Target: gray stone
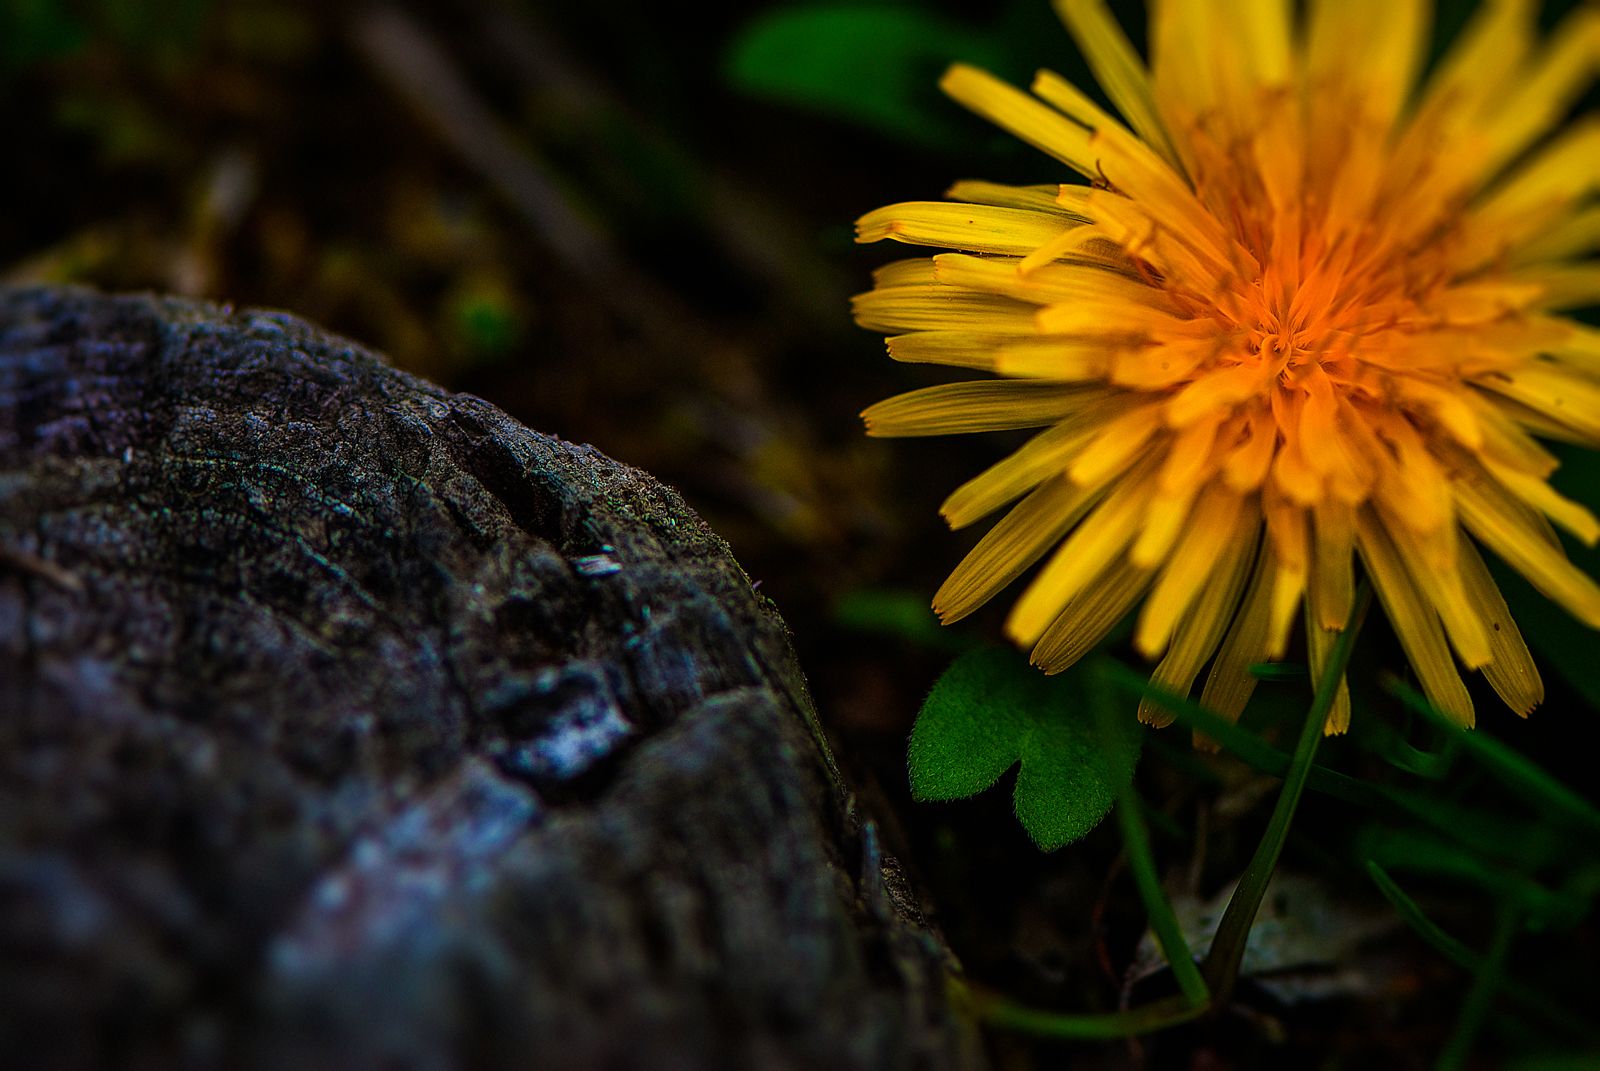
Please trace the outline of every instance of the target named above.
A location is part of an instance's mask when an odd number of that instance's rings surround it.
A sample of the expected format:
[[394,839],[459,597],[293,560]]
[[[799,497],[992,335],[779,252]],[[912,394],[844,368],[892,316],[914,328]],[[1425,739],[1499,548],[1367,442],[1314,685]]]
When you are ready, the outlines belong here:
[[957,1068],[983,1063],[969,1025],[943,999],[944,952],[858,817],[826,749],[782,622],[715,537],[669,488],[592,450],[530,432],[487,403],[420,383],[358,347],[284,315],[70,290],[0,290],[0,1052],[7,1068]]

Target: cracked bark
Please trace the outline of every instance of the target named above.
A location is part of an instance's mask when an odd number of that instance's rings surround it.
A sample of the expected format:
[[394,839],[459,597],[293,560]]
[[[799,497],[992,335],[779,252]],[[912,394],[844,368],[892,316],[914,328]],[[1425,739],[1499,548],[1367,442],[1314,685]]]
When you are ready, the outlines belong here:
[[420,383],[355,345],[281,314],[41,288],[0,292],[0,1045],[9,1067],[699,1067],[962,1068],[983,1063],[969,1025],[943,1000],[941,947],[856,813],[827,753],[781,621],[715,537],[669,488],[592,450],[530,432],[485,402]]

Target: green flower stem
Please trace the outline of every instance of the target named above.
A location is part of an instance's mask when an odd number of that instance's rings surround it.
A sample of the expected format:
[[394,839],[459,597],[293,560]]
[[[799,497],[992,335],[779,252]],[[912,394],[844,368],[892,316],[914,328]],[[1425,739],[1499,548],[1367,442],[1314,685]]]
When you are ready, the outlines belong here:
[[1489,950],[1482,961],[1473,985],[1463,1005],[1455,1031],[1436,1065],[1437,1071],[1458,1071],[1466,1065],[1476,1038],[1495,995],[1513,939],[1521,927],[1522,917],[1520,910],[1509,901],[1502,904]]
[[1314,699],[1284,778],[1284,785],[1263,838],[1227,906],[1202,969],[1217,1007],[1227,1000],[1236,982],[1247,939],[1283,846],[1322,735],[1324,723],[1349,660],[1353,644],[1371,601],[1370,585],[1363,581],[1356,595],[1349,620],[1336,641],[1317,684]]
[[[1193,701],[1150,686],[1146,679],[1115,660],[1101,659],[1096,668],[1129,697],[1150,699],[1174,716],[1177,724],[1212,737],[1227,752],[1259,772],[1282,779],[1290,764],[1292,757]],[[1470,831],[1451,816],[1428,804],[1428,798],[1416,792],[1363,782],[1314,763],[1307,777],[1306,787],[1368,810],[1387,820],[1411,819],[1470,845],[1476,842],[1465,839]],[[1444,765],[1450,761],[1447,755],[1480,736],[1450,727],[1443,753],[1427,754],[1428,761]],[[1388,685],[1404,702],[1426,704],[1426,700],[1398,683]],[[1564,801],[1552,801],[1550,807],[1576,814]],[[1202,772],[1191,764],[1187,771],[1198,778]],[[1185,762],[1184,756],[1170,756],[1169,761]],[[1402,747],[1397,733],[1389,743]],[[1436,770],[1418,776],[1436,776]]]
[[[1120,786],[1116,809],[1127,858],[1151,926],[1184,997],[1190,1006],[1200,1007],[1208,1004],[1210,995],[1170,903],[1161,886],[1140,799],[1131,777],[1117,776],[1113,782]],[[1089,678],[1093,708],[1096,712],[1102,740],[1117,739],[1116,709],[1109,693],[1110,683],[1102,673],[1092,673]]]
[[[1371,601],[1370,587],[1363,581],[1346,627],[1331,651],[1297,747],[1284,774],[1285,784],[1263,839],[1229,903],[1204,965],[1196,969],[1184,938],[1160,886],[1141,811],[1131,786],[1124,790],[1117,807],[1131,867],[1163,950],[1183,992],[1137,1008],[1112,1013],[1077,1015],[1030,1007],[970,985],[952,976],[948,981],[950,1000],[984,1022],[1000,1028],[1060,1039],[1114,1039],[1154,1032],[1190,1021],[1222,1006],[1236,981],[1247,937],[1283,845],[1293,814],[1306,784],[1322,728],[1349,659],[1355,637]],[[1097,713],[1110,706],[1097,688]],[[1114,672],[1090,679],[1115,681]]]
[[1209,1010],[1209,1002],[1194,1004],[1179,994],[1133,1009],[1103,1014],[1067,1014],[1026,1006],[999,995],[972,987],[953,977],[947,983],[952,1004],[966,1007],[980,1020],[990,1025],[1019,1032],[1060,1039],[1103,1040],[1131,1037],[1164,1029],[1198,1018]]
[[1156,937],[1184,996],[1191,1005],[1203,1006],[1209,1003],[1210,995],[1169,901],[1161,887],[1151,850],[1138,796],[1130,784],[1118,801],[1117,811],[1130,867]]

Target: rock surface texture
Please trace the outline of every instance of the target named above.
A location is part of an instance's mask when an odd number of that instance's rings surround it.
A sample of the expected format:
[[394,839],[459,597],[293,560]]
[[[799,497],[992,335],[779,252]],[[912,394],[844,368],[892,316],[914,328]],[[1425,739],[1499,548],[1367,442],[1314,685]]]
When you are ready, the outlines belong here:
[[951,1068],[982,1063],[971,1032],[942,998],[941,950],[876,852],[829,760],[781,621],[717,539],[669,488],[594,451],[530,432],[487,403],[420,383],[358,347],[287,316],[167,300],[39,289],[0,291],[0,1062],[10,1068]]

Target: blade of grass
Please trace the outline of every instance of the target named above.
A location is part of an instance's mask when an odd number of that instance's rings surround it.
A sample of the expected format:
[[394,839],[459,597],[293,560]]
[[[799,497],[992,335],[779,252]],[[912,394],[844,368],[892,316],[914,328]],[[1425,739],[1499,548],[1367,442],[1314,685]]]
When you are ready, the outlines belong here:
[[1554,810],[1596,830],[1600,830],[1600,810],[1552,777],[1530,759],[1487,734],[1457,728],[1432,707],[1425,698],[1393,675],[1384,675],[1383,686],[1409,708],[1422,714],[1450,732],[1464,750],[1477,759],[1488,772],[1514,791],[1521,793],[1543,811]]
[[[1427,944],[1453,962],[1474,974],[1482,971],[1482,958],[1431,920],[1414,900],[1374,860],[1368,860],[1364,868],[1381,893],[1408,926]],[[1503,995],[1525,1012],[1579,1039],[1592,1040],[1596,1031],[1582,1018],[1564,1010],[1552,998],[1505,977],[1499,984]]]
[[1383,719],[1365,719],[1359,730],[1358,743],[1395,767],[1425,780],[1434,781],[1441,780],[1449,774],[1459,750],[1453,732],[1443,737],[1437,750],[1427,750],[1417,747]]
[[1314,698],[1290,764],[1284,775],[1284,784],[1266,830],[1221,919],[1202,970],[1217,1002],[1227,999],[1236,982],[1247,939],[1279,857],[1300,798],[1307,783],[1316,749],[1323,735],[1323,727],[1353,649],[1354,637],[1359,631],[1371,601],[1371,586],[1363,580],[1357,593],[1349,620],[1336,640],[1316,684]]
[[[1547,867],[1567,868],[1583,861],[1589,846],[1571,835],[1570,829],[1544,822],[1540,816],[1520,816],[1494,796],[1483,802],[1467,802],[1470,793],[1457,790],[1446,796],[1437,789],[1430,793],[1418,790],[1393,790],[1398,801],[1421,827],[1465,849],[1475,856],[1499,867],[1511,866],[1525,873],[1536,873]],[[1386,822],[1368,834],[1382,840],[1420,836],[1423,830],[1410,830],[1398,823]],[[1600,864],[1600,856],[1596,856],[1593,863]]]
[[[1204,733],[1228,752],[1260,772],[1281,778],[1290,765],[1291,756],[1269,745],[1256,736],[1204,707],[1194,700],[1151,686],[1147,679],[1115,660],[1105,659],[1099,664],[1110,680],[1133,696],[1151,699],[1174,716],[1178,724]],[[1382,808],[1392,803],[1383,791],[1356,779],[1321,766],[1312,766],[1309,787],[1367,808]]]
[[[1292,758],[1189,698],[1155,688],[1143,677],[1115,660],[1104,659],[1097,668],[1131,696],[1148,697],[1175,716],[1177,724],[1204,732],[1235,757],[1257,771],[1282,778]],[[1366,783],[1320,765],[1312,764],[1306,787],[1392,818],[1412,818],[1477,848],[1474,828],[1443,817],[1431,805],[1431,795]]]
[[1308,666],[1292,663],[1252,663],[1247,670],[1250,675],[1261,681],[1281,681],[1306,679],[1309,675]]
[[1466,1066],[1474,1044],[1502,979],[1505,963],[1513,940],[1521,925],[1521,913],[1513,904],[1501,904],[1489,951],[1481,962],[1472,987],[1463,1003],[1455,1031],[1436,1064],[1437,1071],[1459,1071]]
[[[1182,993],[1191,1005],[1204,1006],[1209,1002],[1209,994],[1172,907],[1161,886],[1142,813],[1142,803],[1131,778],[1120,774],[1112,779],[1120,787],[1116,809],[1128,862],[1151,926]],[[1116,721],[1118,713],[1110,696],[1110,684],[1101,673],[1091,673],[1088,679],[1091,699],[1099,724],[1102,739],[1115,739],[1119,729]]]
[[1424,941],[1451,960],[1473,971],[1477,970],[1477,957],[1463,944],[1440,928],[1428,918],[1417,903],[1407,895],[1377,862],[1369,859],[1365,864],[1365,868],[1383,896],[1387,899],[1404,921],[1413,928]]
[[1531,877],[1513,860],[1478,856],[1424,836],[1418,836],[1402,830],[1368,840],[1366,849],[1373,861],[1385,866],[1474,886],[1491,894],[1495,900],[1514,903],[1539,927],[1568,929],[1577,925],[1590,911],[1594,896],[1593,888],[1550,887]]

